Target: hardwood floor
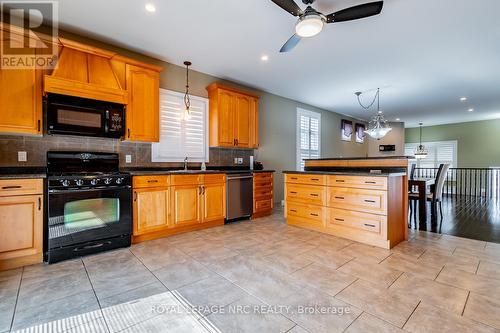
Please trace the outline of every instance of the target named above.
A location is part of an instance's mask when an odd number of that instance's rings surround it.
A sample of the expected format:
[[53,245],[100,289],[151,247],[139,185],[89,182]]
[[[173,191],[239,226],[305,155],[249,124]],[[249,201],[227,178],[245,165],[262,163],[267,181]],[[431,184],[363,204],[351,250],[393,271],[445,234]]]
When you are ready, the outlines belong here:
[[[456,197],[445,197],[443,203],[443,216],[442,221],[439,212],[437,219],[432,217],[430,211],[430,203],[427,203],[427,223],[418,225],[418,229],[479,240],[500,243],[500,198],[489,199],[465,196],[458,196]],[[412,228],[415,229],[415,217],[411,214],[410,219]],[[418,209],[417,207],[417,222],[418,220]]]

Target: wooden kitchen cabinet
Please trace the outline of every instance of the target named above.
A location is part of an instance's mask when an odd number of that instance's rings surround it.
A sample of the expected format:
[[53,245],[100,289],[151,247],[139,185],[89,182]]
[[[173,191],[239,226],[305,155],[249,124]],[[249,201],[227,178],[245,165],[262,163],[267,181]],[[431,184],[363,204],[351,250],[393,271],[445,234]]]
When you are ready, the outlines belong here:
[[126,111],[126,119],[127,127],[126,134],[126,139],[132,141],[159,142],[159,72],[155,71],[135,65],[126,64],[126,84],[129,95],[129,101]]
[[201,222],[201,195],[202,189],[201,185],[195,184],[191,185],[172,186],[173,200],[173,220],[172,222],[174,226],[179,226],[197,224]]
[[225,218],[226,206],[226,197],[225,186],[224,182],[219,184],[205,184],[203,187],[203,193],[202,197],[203,201],[202,214],[202,223],[204,223],[223,219]]
[[39,179],[19,180],[13,179],[11,180],[0,180],[0,271],[37,263],[42,262],[43,256],[43,180]]
[[134,189],[134,223],[133,234],[137,236],[156,231],[168,228],[169,224],[170,202],[170,189],[154,188]]
[[256,218],[271,215],[274,207],[273,188],[273,172],[255,172],[253,176],[253,211],[252,218]]
[[0,133],[9,133],[38,135],[42,135],[42,75],[40,70],[30,69],[0,69],[0,103],[1,107],[0,116]]
[[210,147],[258,148],[258,96],[233,88],[214,83],[207,87],[209,93],[210,109],[209,120],[210,136]]

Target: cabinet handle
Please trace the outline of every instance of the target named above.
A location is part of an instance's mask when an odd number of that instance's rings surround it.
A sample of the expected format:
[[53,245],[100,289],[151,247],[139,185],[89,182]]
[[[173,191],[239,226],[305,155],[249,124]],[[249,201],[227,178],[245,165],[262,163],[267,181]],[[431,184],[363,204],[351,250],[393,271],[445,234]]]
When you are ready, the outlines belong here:
[[317,178],[311,178],[311,181],[319,181],[319,179]]
[[293,191],[289,192],[292,194],[297,194],[297,192]]
[[20,189],[23,187],[21,186],[6,186],[2,187],[2,189]]
[[363,224],[368,227],[370,227],[375,228],[376,226],[372,224],[365,224],[367,223]]
[[345,180],[337,179],[336,181],[337,183],[341,183],[345,182]]
[[370,203],[374,203],[377,201],[371,200],[366,199],[365,201],[364,199],[365,202]]
[[137,201],[137,192],[134,192],[134,202]]
[[335,199],[337,199],[344,200],[345,198],[344,197],[336,196],[335,195]]
[[130,131],[130,130],[128,127],[127,131],[127,135],[129,139],[131,134]]
[[238,146],[239,142],[237,138],[236,141],[236,146]]
[[199,186],[199,195],[202,195],[202,188],[203,187]]
[[38,209],[40,212],[41,208],[41,199],[42,198],[38,197]]
[[159,181],[157,180],[148,180],[148,183],[156,183]]
[[41,122],[39,119],[37,125],[38,132],[40,132],[41,128]]
[[344,222],[346,220],[339,218],[335,218],[336,221]]
[[297,210],[292,209],[289,211],[296,213],[297,213]]
[[293,177],[292,177],[289,179],[296,180],[299,178]]
[[320,195],[312,193],[311,192],[310,196],[317,197]]
[[376,184],[376,182],[374,181],[365,181],[365,184]]
[[205,193],[205,188],[206,187],[202,186],[202,195],[206,194]]
[[312,216],[318,217],[320,215],[315,213],[310,213],[311,217]]

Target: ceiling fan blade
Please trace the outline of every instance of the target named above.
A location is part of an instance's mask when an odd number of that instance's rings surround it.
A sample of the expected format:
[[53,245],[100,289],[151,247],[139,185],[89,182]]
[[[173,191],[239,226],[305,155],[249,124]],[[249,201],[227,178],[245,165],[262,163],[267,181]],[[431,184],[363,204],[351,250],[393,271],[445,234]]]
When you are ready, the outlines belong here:
[[301,37],[296,34],[294,34],[282,47],[280,50],[280,53],[289,52],[293,50],[300,41],[301,39]]
[[294,16],[299,16],[303,13],[300,7],[292,0],[270,0],[272,1],[277,5]]
[[383,6],[383,1],[377,1],[356,6],[344,9],[331,14],[327,15],[327,23],[333,23],[349,21],[368,17],[380,14],[382,10]]

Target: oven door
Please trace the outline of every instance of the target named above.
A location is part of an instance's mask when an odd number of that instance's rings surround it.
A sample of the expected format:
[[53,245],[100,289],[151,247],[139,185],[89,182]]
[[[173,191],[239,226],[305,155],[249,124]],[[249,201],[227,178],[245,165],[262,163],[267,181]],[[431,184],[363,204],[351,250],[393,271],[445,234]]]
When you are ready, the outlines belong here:
[[122,186],[111,188],[100,188],[69,190],[49,190],[47,237],[49,250],[81,244],[131,234],[132,225],[131,214],[131,186]]

